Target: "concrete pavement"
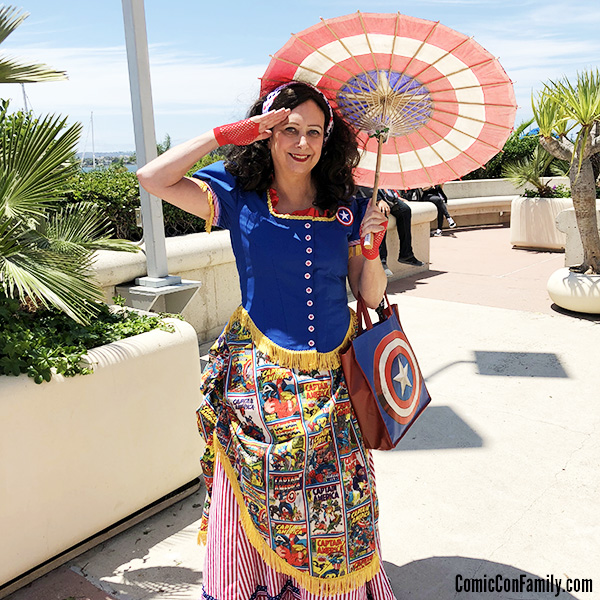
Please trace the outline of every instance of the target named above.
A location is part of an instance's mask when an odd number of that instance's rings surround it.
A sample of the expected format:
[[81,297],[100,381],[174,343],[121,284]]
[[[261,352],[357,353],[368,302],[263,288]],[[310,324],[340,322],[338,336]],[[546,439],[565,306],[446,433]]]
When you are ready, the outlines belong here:
[[[486,583],[498,576],[525,581],[541,578],[548,588],[559,578],[563,587],[591,579],[593,592],[560,590],[558,598],[600,599],[600,387],[596,379],[600,365],[600,320],[596,317],[567,315],[552,308],[545,294],[545,270],[562,267],[563,254],[522,252],[510,249],[507,229],[457,231],[432,240],[431,273],[390,283],[390,300],[399,304],[402,322],[420,363],[434,401],[395,451],[374,453],[381,510],[380,526],[384,562],[398,600],[556,598],[557,588],[540,591],[467,592],[472,577]],[[97,600],[199,599],[204,551],[194,543],[203,500],[200,492],[134,527],[10,596],[9,600],[64,600],[70,598]]]

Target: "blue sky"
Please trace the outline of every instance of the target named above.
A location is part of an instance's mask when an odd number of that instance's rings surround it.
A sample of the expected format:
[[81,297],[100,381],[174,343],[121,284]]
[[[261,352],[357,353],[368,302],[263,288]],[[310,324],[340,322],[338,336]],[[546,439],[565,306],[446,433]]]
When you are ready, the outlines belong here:
[[[263,1],[145,0],[157,139],[162,140],[167,132],[176,144],[219,124],[241,118],[258,93],[260,78],[273,54],[288,40],[291,33],[300,31],[318,22],[320,17],[328,18],[355,12],[398,12],[438,21],[475,39],[497,57],[514,83],[518,104],[517,123],[531,116],[530,101],[532,91],[540,90],[542,82],[564,76],[574,77],[578,70],[600,66],[600,3],[595,0],[528,0],[415,0],[407,2],[372,1],[364,3],[341,0]],[[2,54],[45,63],[68,72],[70,81],[26,85],[27,98],[36,114],[59,113],[85,125],[80,148],[91,153],[90,114],[94,113],[95,151],[134,150],[134,143],[121,1],[84,2],[72,0],[25,0],[17,5],[31,15],[1,47]],[[20,85],[1,85],[1,98],[11,98],[14,109],[24,106]]]

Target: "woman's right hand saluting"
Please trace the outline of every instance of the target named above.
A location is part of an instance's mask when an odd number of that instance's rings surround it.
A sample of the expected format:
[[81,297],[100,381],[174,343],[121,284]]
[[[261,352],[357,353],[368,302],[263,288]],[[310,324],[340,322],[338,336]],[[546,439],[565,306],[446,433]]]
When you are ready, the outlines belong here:
[[291,111],[287,108],[283,108],[274,111],[270,111],[264,114],[251,117],[241,121],[216,127],[213,131],[216,140],[220,146],[231,144],[242,146],[250,144],[256,141],[267,139],[272,135],[272,128],[276,125],[285,122]]
[[272,136],[272,128],[288,119],[290,109],[283,108],[259,115],[234,123],[218,127],[182,144],[174,147],[139,169],[137,175],[141,185],[150,193],[194,215],[207,219],[211,213],[206,188],[199,180],[185,176],[187,171],[206,154],[225,144],[247,145],[256,141],[267,139]]

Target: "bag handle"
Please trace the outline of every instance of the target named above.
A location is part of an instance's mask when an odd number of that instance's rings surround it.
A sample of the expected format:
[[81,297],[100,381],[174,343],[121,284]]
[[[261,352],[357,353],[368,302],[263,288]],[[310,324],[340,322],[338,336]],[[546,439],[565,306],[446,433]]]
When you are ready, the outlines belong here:
[[[369,330],[373,328],[372,320],[368,312],[368,309],[364,300],[359,293],[357,300],[357,310],[358,324],[360,333],[364,332],[363,321],[366,325],[366,330]],[[391,305],[386,292],[384,292],[384,298],[387,306],[385,306],[383,311],[387,318],[394,314],[399,320],[397,305]]]

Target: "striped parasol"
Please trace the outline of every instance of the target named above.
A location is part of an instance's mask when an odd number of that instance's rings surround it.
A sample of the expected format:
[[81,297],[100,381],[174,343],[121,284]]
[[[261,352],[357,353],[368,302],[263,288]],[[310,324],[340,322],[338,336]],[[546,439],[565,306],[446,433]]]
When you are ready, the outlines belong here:
[[261,93],[265,93],[282,83],[292,80],[305,81],[318,87],[359,132],[364,154],[354,175],[358,184],[376,188],[408,189],[431,186],[459,178],[481,166],[501,150],[513,127],[516,107],[512,83],[498,61],[474,40],[439,23],[398,14],[358,13],[326,20],[295,35],[274,55],[262,79]]

